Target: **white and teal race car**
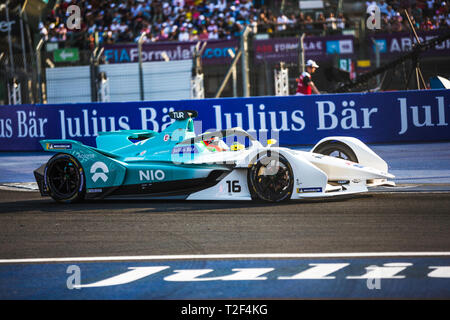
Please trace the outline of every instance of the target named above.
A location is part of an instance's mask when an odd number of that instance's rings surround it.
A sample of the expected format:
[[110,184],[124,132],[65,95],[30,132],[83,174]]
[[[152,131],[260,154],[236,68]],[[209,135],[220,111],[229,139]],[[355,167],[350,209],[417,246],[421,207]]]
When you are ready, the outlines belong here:
[[131,130],[100,133],[96,139],[97,149],[72,140],[44,140],[40,142],[45,151],[57,153],[47,162],[34,172],[42,196],[51,196],[55,201],[68,203],[86,199],[120,198],[125,199],[175,199],[198,200],[260,200],[275,202],[286,200],[336,196],[369,191],[367,187],[388,184],[393,186],[386,162],[358,139],[350,137],[328,137],[318,142],[309,153],[275,146],[276,141],[268,140],[266,147],[240,127],[195,135],[193,119],[198,115],[196,111],[174,111],[170,115],[174,122],[161,132],[146,130]]

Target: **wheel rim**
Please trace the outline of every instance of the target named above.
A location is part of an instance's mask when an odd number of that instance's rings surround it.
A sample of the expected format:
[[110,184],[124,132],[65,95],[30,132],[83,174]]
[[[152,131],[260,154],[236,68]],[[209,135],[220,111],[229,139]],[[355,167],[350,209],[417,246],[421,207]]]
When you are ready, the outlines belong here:
[[63,199],[69,198],[77,193],[80,181],[80,178],[77,167],[71,160],[67,159],[58,159],[53,162],[48,171],[48,181],[50,189],[59,197]]
[[287,195],[289,195],[291,191],[292,179],[291,174],[291,170],[288,163],[272,157],[264,157],[258,161],[258,163],[252,168],[252,180],[256,193],[260,198],[271,201],[279,201],[285,199]]

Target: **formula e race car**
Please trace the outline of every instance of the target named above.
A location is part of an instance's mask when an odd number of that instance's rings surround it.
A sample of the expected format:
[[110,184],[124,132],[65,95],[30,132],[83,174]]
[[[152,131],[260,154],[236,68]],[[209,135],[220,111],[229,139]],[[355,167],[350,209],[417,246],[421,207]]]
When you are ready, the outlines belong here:
[[358,139],[349,137],[328,137],[318,142],[309,153],[275,146],[276,141],[268,140],[266,147],[240,127],[195,135],[193,119],[198,115],[196,111],[176,111],[169,113],[174,122],[161,132],[146,130],[130,130],[100,133],[96,139],[97,149],[72,140],[40,140],[44,150],[56,153],[48,162],[33,172],[42,196],[51,196],[55,201],[68,203],[84,199],[102,199],[106,197],[128,199],[141,198],[203,200],[261,200],[276,202],[291,199],[326,197],[366,192],[368,187],[393,183],[386,180],[395,177],[388,172],[387,163]]

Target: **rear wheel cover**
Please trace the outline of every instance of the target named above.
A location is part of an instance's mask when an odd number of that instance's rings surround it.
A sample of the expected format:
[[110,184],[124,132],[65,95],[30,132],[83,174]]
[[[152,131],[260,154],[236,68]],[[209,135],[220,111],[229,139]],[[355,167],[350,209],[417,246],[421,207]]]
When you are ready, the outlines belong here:
[[254,164],[249,170],[248,177],[250,189],[253,197],[259,199],[271,202],[278,202],[289,199],[292,194],[294,179],[292,168],[286,158],[285,158],[280,154],[268,151],[260,155],[255,159]]
[[334,157],[350,161],[355,162],[357,163],[358,161],[357,157],[352,149],[346,145],[342,143],[338,142],[325,142],[313,150],[314,153],[316,153]]
[[81,166],[75,158],[66,154],[57,154],[48,161],[45,171],[45,182],[50,195],[55,200],[61,202],[74,202],[81,199],[84,195],[85,187],[85,182],[83,170]]

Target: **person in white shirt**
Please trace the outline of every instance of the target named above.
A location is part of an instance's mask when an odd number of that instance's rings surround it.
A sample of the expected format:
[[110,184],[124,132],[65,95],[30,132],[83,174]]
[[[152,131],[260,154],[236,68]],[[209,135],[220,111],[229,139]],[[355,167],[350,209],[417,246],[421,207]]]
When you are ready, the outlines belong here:
[[185,4],[185,1],[183,0],[173,0],[172,2],[172,6],[176,7],[183,8]]
[[285,14],[283,14],[277,18],[277,22],[278,26],[277,25],[277,30],[280,31],[286,30],[286,25],[289,21]]
[[181,27],[180,32],[178,36],[178,41],[189,41],[189,34],[186,29],[186,27]]
[[346,21],[343,13],[340,13],[337,19],[337,25],[338,29],[342,29],[341,30],[345,29],[345,27]]
[[40,23],[39,24],[40,32],[41,38],[42,38],[46,41],[48,41],[48,31],[47,29],[42,22]]
[[328,18],[326,19],[327,27],[328,29],[335,30],[337,29],[337,19],[335,18],[333,13],[330,13]]
[[211,40],[215,40],[219,39],[218,29],[217,31],[217,29],[213,29],[213,30],[209,32],[209,39]]

